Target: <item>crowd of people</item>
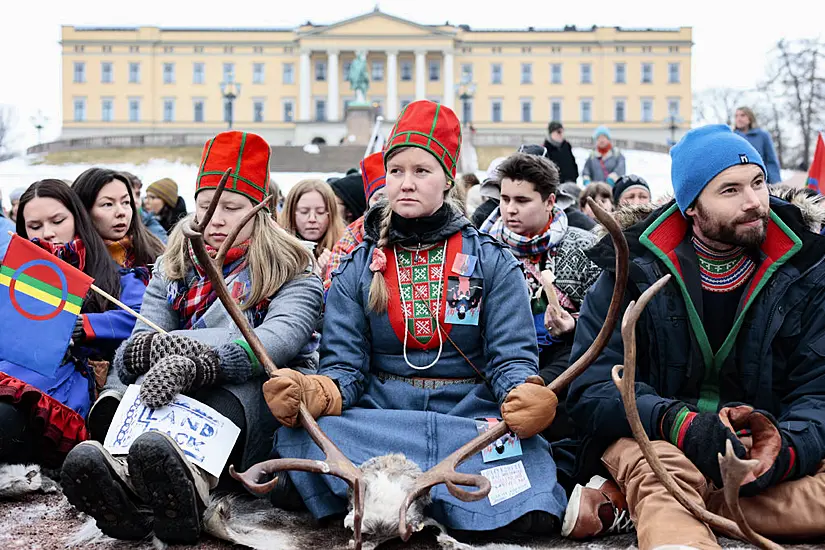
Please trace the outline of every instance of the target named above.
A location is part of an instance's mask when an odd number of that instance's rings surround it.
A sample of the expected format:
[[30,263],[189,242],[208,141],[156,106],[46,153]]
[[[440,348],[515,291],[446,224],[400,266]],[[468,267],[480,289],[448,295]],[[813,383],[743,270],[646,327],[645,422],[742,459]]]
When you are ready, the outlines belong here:
[[[672,150],[672,195],[655,197],[643,176],[630,172],[607,127],[593,133],[594,149],[580,170],[560,123],[551,122],[544,144],[527,144],[492,162],[483,179],[458,173],[463,128],[452,109],[424,99],[406,106],[381,150],[342,178],[299,181],[283,198],[270,178],[270,147],[259,135],[238,131],[222,132],[205,143],[190,214],[174,180],[164,178],[143,188],[135,174],[90,168],[72,182],[44,179],[11,194],[10,230],[94,278],[97,285],[145,317],[142,321],[94,293],[86,297],[64,358],[52,377],[0,360],[0,464],[35,463],[61,470],[61,487],[72,506],[94,518],[104,535],[136,541],[152,534],[167,543],[196,544],[211,492],[243,490],[226,472],[230,464],[240,471],[270,457],[325,458],[297,419],[302,404],[354,464],[399,451],[426,471],[475,436],[484,422],[504,421],[519,451],[502,459],[476,452],[462,470],[470,473],[518,462],[524,480],[508,499],[463,502],[443,486],[434,486],[426,513],[458,536],[486,531],[492,537],[561,534],[576,541],[636,529],[641,550],[668,547],[719,548],[713,532],[684,508],[655,476],[633,437],[610,369],[623,362],[624,344],[619,325],[594,363],[562,393],[547,387],[587,350],[604,324],[616,281],[616,252],[591,208],[588,198],[620,222],[631,253],[623,309],[666,273],[672,278],[646,308],[637,326],[637,399],[644,428],[667,468],[697,505],[730,518],[718,491],[722,483],[717,455],[729,446],[758,465],[740,488],[743,513],[764,536],[812,540],[825,535],[825,282],[825,206],[818,195],[781,186],[772,151],[747,108],[738,110],[736,130],[715,124],[690,130]],[[139,436],[125,456],[110,454],[103,443],[127,386],[137,382],[145,405],[160,409],[183,393],[211,406],[241,430],[222,474],[216,477],[190,462],[173,438],[157,430]],[[223,173],[234,170],[203,236],[211,258],[221,256],[225,284],[279,372],[271,379],[221,301],[181,227],[205,215]],[[347,485],[333,477],[298,470],[280,475],[269,499],[275,508],[306,509],[316,518],[343,517],[347,512]],[[227,245],[230,232],[257,205],[263,206]]]

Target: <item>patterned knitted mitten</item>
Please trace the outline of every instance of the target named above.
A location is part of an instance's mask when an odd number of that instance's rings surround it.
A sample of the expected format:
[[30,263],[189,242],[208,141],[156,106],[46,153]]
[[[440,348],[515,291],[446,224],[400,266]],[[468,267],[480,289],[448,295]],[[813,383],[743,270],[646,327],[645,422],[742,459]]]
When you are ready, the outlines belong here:
[[149,407],[154,409],[162,407],[170,403],[179,394],[205,386],[214,384],[220,371],[220,363],[216,353],[209,349],[210,353],[194,359],[178,355],[169,355],[159,360],[148,372],[141,386],[140,394],[143,401]]
[[123,365],[127,373],[135,377],[146,373],[162,358],[172,355],[177,355],[194,359],[212,351],[211,347],[184,336],[151,332],[139,334],[131,338],[125,345],[123,352]]

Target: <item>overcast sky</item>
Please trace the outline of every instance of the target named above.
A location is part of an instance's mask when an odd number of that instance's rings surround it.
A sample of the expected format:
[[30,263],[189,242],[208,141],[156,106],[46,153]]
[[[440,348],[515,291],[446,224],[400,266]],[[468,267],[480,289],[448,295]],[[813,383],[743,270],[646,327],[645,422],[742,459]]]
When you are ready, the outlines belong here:
[[[568,24],[580,26],[668,27],[693,26],[693,91],[716,86],[751,88],[764,74],[767,54],[780,38],[811,38],[825,35],[822,29],[821,10],[814,7],[818,2],[799,0],[784,0],[778,3],[717,0],[686,0],[671,2],[632,0],[595,0],[585,1],[551,0],[501,1],[496,0],[383,0],[378,3],[382,11],[425,24],[466,24],[478,28],[558,28]],[[55,139],[60,133],[60,25],[134,26],[145,25],[203,27],[294,27],[308,20],[318,24],[328,24],[373,10],[375,0],[312,0],[308,2],[235,0],[129,0],[118,2],[110,0],[7,0],[0,22],[0,104],[11,104],[19,109],[20,133],[26,146],[37,140],[29,118],[40,110],[50,119],[43,140]]]

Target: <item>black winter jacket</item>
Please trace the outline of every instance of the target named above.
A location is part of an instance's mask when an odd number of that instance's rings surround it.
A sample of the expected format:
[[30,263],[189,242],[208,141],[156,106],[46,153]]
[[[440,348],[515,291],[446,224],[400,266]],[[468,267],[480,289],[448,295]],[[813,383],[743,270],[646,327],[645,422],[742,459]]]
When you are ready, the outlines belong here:
[[559,169],[560,175],[560,182],[574,182],[578,179],[579,173],[575,158],[572,152],[572,148],[569,142],[565,140],[559,147],[555,145],[546,139],[544,145],[548,152],[549,159],[555,163]]

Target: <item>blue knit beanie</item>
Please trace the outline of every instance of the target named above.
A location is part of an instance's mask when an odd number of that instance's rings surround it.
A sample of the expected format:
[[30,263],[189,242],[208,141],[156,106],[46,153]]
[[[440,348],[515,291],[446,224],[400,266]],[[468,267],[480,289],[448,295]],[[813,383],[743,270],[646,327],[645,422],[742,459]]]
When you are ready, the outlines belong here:
[[689,130],[670,151],[672,161],[671,176],[677,204],[683,214],[692,204],[711,180],[726,169],[739,164],[756,164],[766,175],[766,170],[763,160],[755,148],[745,139],[735,134],[728,126],[721,125],[709,125]]
[[593,134],[592,139],[595,141],[600,135],[604,135],[607,139],[612,140],[611,134],[609,130],[606,126],[603,125],[596,128]]

